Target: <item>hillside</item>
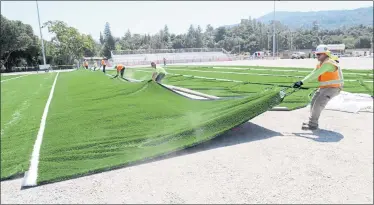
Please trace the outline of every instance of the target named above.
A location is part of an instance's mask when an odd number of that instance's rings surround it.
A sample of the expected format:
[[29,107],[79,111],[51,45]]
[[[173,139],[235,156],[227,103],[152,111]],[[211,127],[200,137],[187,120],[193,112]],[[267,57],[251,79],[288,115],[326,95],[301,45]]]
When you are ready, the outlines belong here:
[[[276,20],[287,26],[291,28],[311,28],[313,21],[318,20],[320,27],[324,29],[329,28],[338,28],[343,26],[347,26],[347,27],[361,24],[366,25],[373,25],[373,7],[366,7],[352,10],[332,10],[328,11],[306,12],[296,12],[276,11]],[[273,19],[273,12],[263,16],[257,19],[264,23],[270,23]]]

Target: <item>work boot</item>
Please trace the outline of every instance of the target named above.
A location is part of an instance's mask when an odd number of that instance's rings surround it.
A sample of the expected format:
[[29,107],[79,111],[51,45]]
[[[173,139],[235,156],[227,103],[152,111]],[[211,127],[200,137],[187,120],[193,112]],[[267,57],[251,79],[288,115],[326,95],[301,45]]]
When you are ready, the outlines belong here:
[[318,126],[312,126],[308,124],[310,123],[303,123],[302,126],[302,130],[317,130],[318,128]]

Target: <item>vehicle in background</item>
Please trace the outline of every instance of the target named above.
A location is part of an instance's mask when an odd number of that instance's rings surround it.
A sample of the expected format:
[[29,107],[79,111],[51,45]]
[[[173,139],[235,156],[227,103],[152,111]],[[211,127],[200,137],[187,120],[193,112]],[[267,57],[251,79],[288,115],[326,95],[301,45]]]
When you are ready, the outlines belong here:
[[344,55],[343,54],[339,53],[331,53],[334,55],[338,57],[339,58],[340,58]]
[[303,52],[296,52],[291,55],[291,59],[302,59],[306,58],[306,54]]
[[265,57],[265,53],[261,51],[257,51],[256,53],[255,51],[252,57],[257,58],[264,58]]

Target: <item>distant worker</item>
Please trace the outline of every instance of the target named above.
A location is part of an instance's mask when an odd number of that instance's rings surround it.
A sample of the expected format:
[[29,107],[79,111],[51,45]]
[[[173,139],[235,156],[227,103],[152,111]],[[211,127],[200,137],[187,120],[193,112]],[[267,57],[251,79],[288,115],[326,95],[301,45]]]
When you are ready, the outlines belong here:
[[319,62],[316,68],[308,75],[302,80],[294,83],[293,87],[298,88],[302,86],[306,82],[318,79],[319,83],[319,88],[314,95],[311,101],[310,115],[308,123],[302,123],[302,130],[314,130],[318,129],[318,122],[320,115],[322,111],[330,100],[339,94],[343,87],[344,81],[343,74],[338,62],[339,62],[337,57],[331,54],[326,45],[319,45],[316,49],[315,53]]
[[103,68],[103,72],[105,73],[106,64],[105,59],[104,57],[101,61],[101,65]]
[[86,60],[84,60],[84,64],[83,64],[86,69],[88,69],[88,61]]
[[155,69],[155,71],[152,76],[152,80],[157,81],[155,82],[160,83],[162,79],[166,76],[167,73],[166,73],[165,69],[159,66],[160,67],[156,67],[156,65],[153,61],[151,64],[151,67]]
[[95,71],[97,67],[97,62],[95,61],[93,66],[94,70]]
[[122,79],[124,74],[125,68],[126,67],[121,64],[117,64],[115,67],[115,68],[117,71],[117,72],[116,76],[112,77],[114,78],[118,77],[120,75]]
[[166,58],[163,58],[164,66],[166,66]]

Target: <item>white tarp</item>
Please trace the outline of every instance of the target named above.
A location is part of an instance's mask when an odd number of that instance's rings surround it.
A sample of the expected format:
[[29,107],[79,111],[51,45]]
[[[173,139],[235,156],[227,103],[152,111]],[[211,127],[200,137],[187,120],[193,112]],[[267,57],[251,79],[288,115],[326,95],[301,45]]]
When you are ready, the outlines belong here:
[[339,95],[335,97],[331,100],[329,102],[326,106],[325,109],[330,110],[334,110],[353,113],[364,112],[373,112],[373,99],[370,95],[366,94],[356,94],[342,91]]

